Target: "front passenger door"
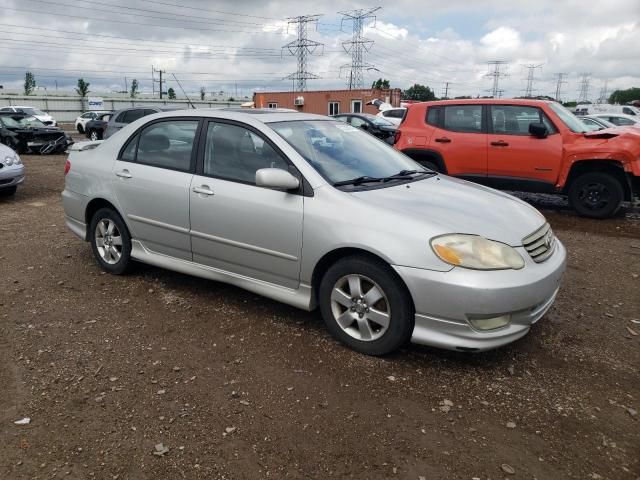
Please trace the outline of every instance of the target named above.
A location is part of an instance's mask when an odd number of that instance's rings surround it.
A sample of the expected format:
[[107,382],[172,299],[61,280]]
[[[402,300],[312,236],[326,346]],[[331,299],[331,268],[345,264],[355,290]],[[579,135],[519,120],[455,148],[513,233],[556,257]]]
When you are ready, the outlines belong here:
[[275,190],[255,186],[255,172],[262,168],[279,168],[291,171],[294,167],[264,137],[253,130],[237,124],[218,121],[209,121],[205,131],[206,137],[201,144],[197,172],[192,181],[190,208],[193,261],[236,274],[290,288],[298,288],[302,243],[304,198],[301,193]]

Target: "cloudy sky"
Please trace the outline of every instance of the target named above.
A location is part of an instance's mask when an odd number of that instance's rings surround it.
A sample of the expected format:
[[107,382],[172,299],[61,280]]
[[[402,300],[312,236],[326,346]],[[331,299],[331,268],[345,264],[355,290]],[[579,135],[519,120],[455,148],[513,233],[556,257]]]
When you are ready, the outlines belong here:
[[341,21],[340,11],[381,6],[374,21],[366,21],[365,36],[374,42],[364,60],[378,69],[365,72],[366,84],[379,77],[390,79],[392,86],[405,88],[415,83],[427,84],[440,96],[449,81],[449,96],[486,94],[491,85],[486,62],[493,60],[509,61],[499,85],[507,98],[524,94],[528,65],[536,65],[534,88],[537,94],[556,94],[555,73],[567,73],[561,92],[564,100],[576,99],[580,88],[579,75],[590,72],[589,97],[595,101],[606,81],[608,91],[640,85],[640,0],[609,0],[601,2],[578,0],[545,0],[529,1],[397,0],[388,4],[341,0],[330,2],[293,1],[101,0],[0,0],[0,26],[4,34],[0,50],[0,82],[6,90],[21,89],[26,69],[33,72],[40,87],[70,91],[80,75],[90,82],[93,92],[121,91],[132,78],[137,78],[144,92],[152,92],[151,66],[165,70],[170,85],[179,91],[174,75],[189,93],[204,87],[207,92],[221,91],[248,95],[256,89],[291,90],[292,82],[282,78],[296,70],[296,60],[280,47],[296,39],[295,29],[288,26],[286,17],[322,13],[317,28],[309,27],[309,39],[325,44],[309,60],[309,70],[322,78],[308,82],[308,89],[345,88],[348,72],[340,68],[351,61],[341,44],[351,38],[351,23]]

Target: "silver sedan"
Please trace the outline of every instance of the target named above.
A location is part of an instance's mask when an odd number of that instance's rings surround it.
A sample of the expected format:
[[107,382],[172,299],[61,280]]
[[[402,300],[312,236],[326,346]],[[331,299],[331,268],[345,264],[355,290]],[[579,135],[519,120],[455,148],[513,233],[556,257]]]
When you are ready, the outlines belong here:
[[566,253],[543,216],[531,206],[509,195],[432,172],[355,127],[322,116],[276,111],[197,110],[150,115],[130,124],[106,141],[75,144],[67,162],[63,199],[67,226],[79,237],[89,242],[99,265],[109,273],[122,274],[129,270],[134,260],[231,284],[306,310],[320,309],[328,330],[337,339],[357,351],[373,355],[390,353],[409,341],[460,351],[478,351],[499,347],[523,337],[554,303],[565,267]]
[[24,182],[25,174],[25,168],[18,154],[10,148],[0,143],[0,197],[5,196],[10,196],[16,193],[18,186]]

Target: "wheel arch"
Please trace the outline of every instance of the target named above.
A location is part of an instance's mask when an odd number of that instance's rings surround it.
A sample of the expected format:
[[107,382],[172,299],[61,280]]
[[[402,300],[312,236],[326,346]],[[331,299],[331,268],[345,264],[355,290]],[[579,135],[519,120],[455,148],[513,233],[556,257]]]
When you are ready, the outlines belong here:
[[574,162],[569,171],[562,193],[567,194],[573,182],[580,176],[586,173],[598,172],[611,174],[619,180],[624,190],[624,200],[628,201],[632,201],[633,190],[629,176],[625,173],[622,162],[614,160],[586,159]]
[[440,153],[434,150],[428,149],[421,149],[410,148],[404,149],[401,152],[418,162],[423,161],[428,161],[434,163],[438,168],[441,173],[447,173],[446,163],[445,163],[444,159]]
[[103,198],[93,198],[87,205],[85,212],[85,223],[87,226],[85,238],[85,241],[88,241],[89,237],[89,226],[93,217],[97,211],[103,208],[107,208],[111,209],[119,215],[127,228],[130,230],[128,225],[124,218],[120,213],[113,203]]
[[312,309],[318,305],[318,296],[320,283],[324,275],[330,267],[340,260],[352,256],[359,256],[368,258],[376,262],[381,263],[389,267],[400,283],[406,290],[411,300],[411,305],[415,312],[415,304],[407,285],[397,272],[393,268],[387,260],[376,254],[364,249],[355,247],[340,247],[328,252],[324,254],[316,264],[313,271],[311,279],[312,293]]

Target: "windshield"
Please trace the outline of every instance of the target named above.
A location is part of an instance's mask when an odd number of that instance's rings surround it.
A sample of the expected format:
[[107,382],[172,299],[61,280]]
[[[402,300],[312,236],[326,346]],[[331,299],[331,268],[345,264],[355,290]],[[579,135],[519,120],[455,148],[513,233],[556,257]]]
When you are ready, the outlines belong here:
[[23,113],[30,115],[38,115],[42,116],[47,115],[47,114],[40,110],[36,108],[24,107],[20,107],[19,110]]
[[396,127],[396,125],[382,117],[380,117],[373,115],[366,115],[366,118],[371,121],[371,122],[377,126],[387,126]]
[[374,138],[369,134],[350,125],[335,121],[312,120],[269,123],[270,127],[283,138],[325,178],[332,184],[362,177],[373,178],[380,178],[392,176],[404,171],[413,171],[426,172],[424,168],[409,158],[395,150],[387,144]]
[[579,133],[584,133],[590,131],[581,120],[573,114],[567,109],[559,103],[550,103],[550,108],[557,114],[560,119],[572,132]]
[[4,116],[3,114],[2,121],[6,127],[44,127],[45,125],[36,118],[32,116],[18,117]]

